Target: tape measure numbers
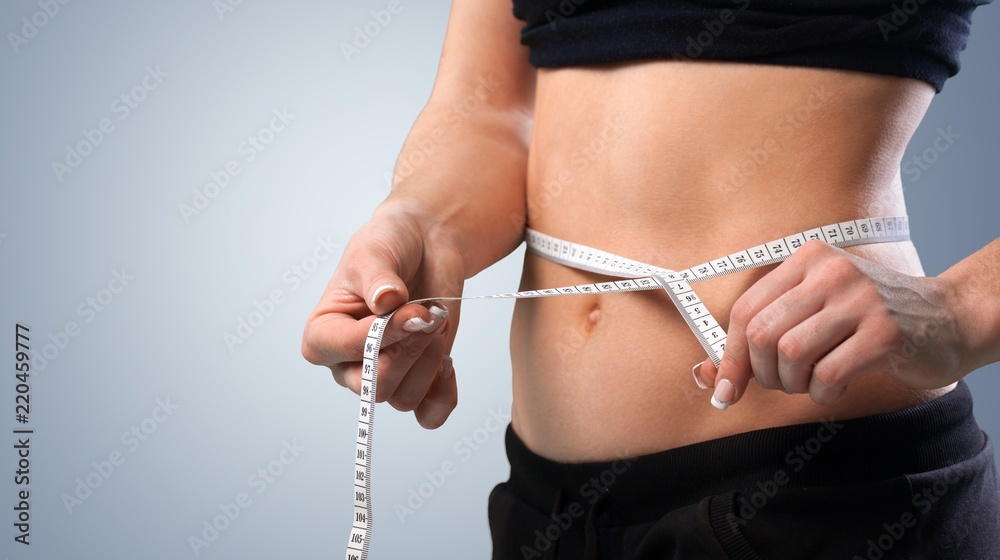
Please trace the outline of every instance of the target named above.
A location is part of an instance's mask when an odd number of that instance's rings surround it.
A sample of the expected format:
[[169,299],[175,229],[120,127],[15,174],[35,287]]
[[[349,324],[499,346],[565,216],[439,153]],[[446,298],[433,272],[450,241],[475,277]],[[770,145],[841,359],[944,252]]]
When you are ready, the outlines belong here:
[[[528,249],[554,262],[581,270],[622,278],[622,280],[499,294],[466,297],[454,296],[421,298],[407,303],[422,303],[431,301],[534,298],[661,289],[665,291],[713,362],[718,365],[725,347],[726,333],[690,286],[693,283],[783,261],[810,240],[819,240],[837,247],[909,240],[909,225],[907,216],[899,216],[846,221],[800,232],[680,271],[676,271],[630,259],[527,229],[525,237]],[[379,348],[392,313],[375,318],[368,332],[364,347],[360,407],[357,428],[354,486],[354,517],[345,556],[346,560],[367,560],[373,526],[371,491],[371,472]]]

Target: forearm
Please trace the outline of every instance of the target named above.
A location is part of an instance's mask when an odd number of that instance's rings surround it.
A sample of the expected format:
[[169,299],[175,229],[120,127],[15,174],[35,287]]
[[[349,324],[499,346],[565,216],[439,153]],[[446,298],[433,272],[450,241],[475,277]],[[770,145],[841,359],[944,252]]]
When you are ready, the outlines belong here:
[[508,0],[454,0],[432,95],[407,138],[397,162],[390,196],[375,213],[411,212],[428,225],[423,233],[429,241],[461,255],[465,277],[470,277],[505,256],[521,242],[524,224],[528,144],[534,100],[535,72],[528,62],[528,52],[518,41],[521,23],[513,17]]
[[959,332],[967,348],[968,359],[963,368],[967,372],[991,363],[1000,361],[1000,239],[997,239],[967,258],[961,261],[943,273],[938,277],[950,284]]
[[[514,109],[492,106],[473,93],[469,93],[480,105],[474,110],[461,112],[455,107],[469,107],[473,103],[462,105],[461,99],[433,99],[422,112],[403,146],[395,168],[391,195],[379,207],[375,215],[399,211],[416,212],[427,222],[429,234],[437,241],[458,249],[463,257],[466,277],[472,276],[501,258],[518,246],[523,236],[528,142],[530,115]],[[480,88],[480,95],[487,95],[484,88]],[[493,86],[498,89],[504,86],[500,83]]]

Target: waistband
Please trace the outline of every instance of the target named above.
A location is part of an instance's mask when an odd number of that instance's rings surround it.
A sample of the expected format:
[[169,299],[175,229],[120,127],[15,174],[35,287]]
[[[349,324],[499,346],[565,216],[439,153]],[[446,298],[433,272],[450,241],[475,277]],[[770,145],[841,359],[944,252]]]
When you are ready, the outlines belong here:
[[612,461],[570,464],[553,462],[530,451],[509,425],[504,439],[512,473],[506,487],[534,508],[544,512],[551,511],[555,502],[590,501],[603,492],[612,495],[621,523],[642,523],[662,516],[662,512],[695,503],[707,496],[735,490],[750,490],[759,481],[773,480],[779,470],[789,478],[785,488],[826,487],[866,484],[903,475],[932,471],[967,459],[982,449],[987,438],[974,419],[972,394],[964,380],[952,391],[938,398],[907,409],[855,419],[801,424],[757,430],[637,457],[621,458]]

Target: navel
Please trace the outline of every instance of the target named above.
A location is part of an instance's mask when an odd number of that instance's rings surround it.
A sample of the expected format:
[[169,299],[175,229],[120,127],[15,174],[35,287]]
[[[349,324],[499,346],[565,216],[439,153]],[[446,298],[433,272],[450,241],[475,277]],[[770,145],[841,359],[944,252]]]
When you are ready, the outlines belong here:
[[584,327],[588,335],[592,333],[595,328],[602,317],[602,314],[599,303],[595,303],[591,305]]

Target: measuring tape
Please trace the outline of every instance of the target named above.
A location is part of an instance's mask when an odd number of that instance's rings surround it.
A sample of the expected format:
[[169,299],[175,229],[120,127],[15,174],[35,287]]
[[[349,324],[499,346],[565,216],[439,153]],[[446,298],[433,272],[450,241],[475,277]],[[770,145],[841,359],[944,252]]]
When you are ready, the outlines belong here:
[[[900,216],[846,221],[801,232],[680,271],[676,271],[636,261],[583,245],[564,241],[527,228],[525,237],[528,249],[551,261],[581,270],[622,278],[623,280],[490,295],[464,297],[456,296],[421,298],[407,303],[456,300],[541,298],[555,296],[626,292],[657,289],[664,289],[710,358],[718,367],[725,345],[727,335],[689,285],[693,283],[783,261],[810,240],[819,240],[837,247],[883,242],[904,241],[909,239],[908,217]],[[354,517],[346,552],[345,560],[367,560],[373,525],[371,494],[371,474],[379,348],[392,313],[374,318],[364,345],[360,407],[357,429],[354,488]]]

